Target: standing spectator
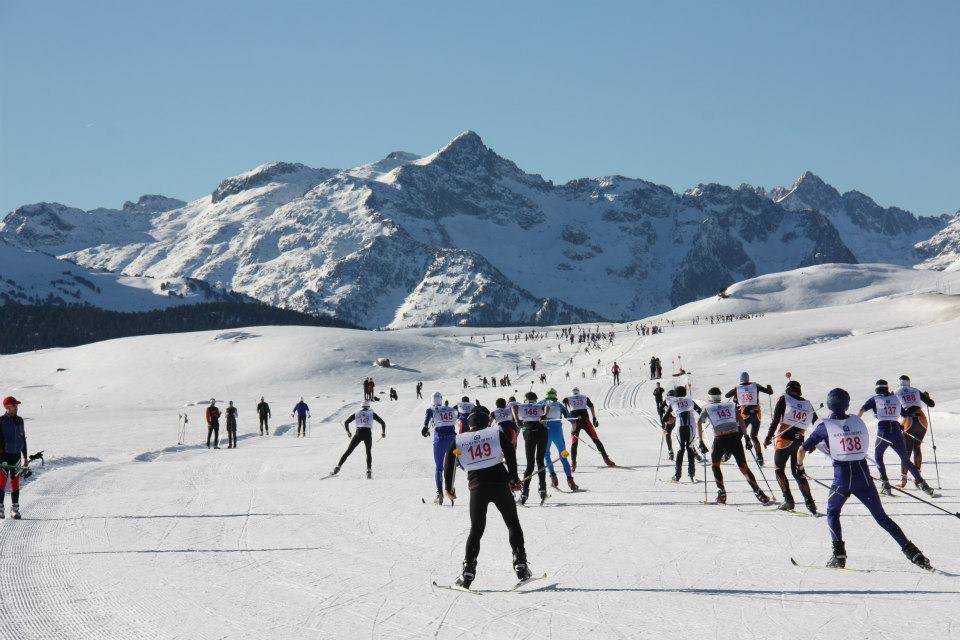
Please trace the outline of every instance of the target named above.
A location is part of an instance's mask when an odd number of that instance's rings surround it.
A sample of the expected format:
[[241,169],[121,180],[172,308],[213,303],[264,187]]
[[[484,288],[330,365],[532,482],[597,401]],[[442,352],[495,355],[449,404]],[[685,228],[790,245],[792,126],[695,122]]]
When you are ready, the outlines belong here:
[[257,405],[256,408],[259,419],[260,436],[265,434],[269,435],[269,426],[268,421],[271,416],[269,404],[265,401],[264,397],[261,397],[260,401]]
[[418,381],[416,387],[416,395],[417,399],[422,399],[422,389],[423,385],[422,381]]
[[210,403],[205,412],[205,417],[208,428],[208,434],[206,444],[207,448],[210,448],[210,443],[211,435],[214,436],[214,449],[219,449],[219,420],[221,413],[218,407],[216,407],[216,401],[212,397]]
[[295,406],[292,413],[292,417],[296,415],[298,428],[297,437],[306,437],[307,431],[307,419],[310,415],[308,406],[304,401],[302,396],[299,401]]
[[230,400],[226,409],[226,424],[228,439],[228,448],[236,448],[236,437],[238,410]]

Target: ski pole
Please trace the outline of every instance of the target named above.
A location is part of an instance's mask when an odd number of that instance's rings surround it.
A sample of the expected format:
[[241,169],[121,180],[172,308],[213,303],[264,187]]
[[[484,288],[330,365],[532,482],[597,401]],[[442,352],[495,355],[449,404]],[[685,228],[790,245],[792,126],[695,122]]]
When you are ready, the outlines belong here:
[[706,460],[707,458],[707,454],[703,454],[703,458],[702,460],[703,464],[704,484],[704,494],[705,492],[704,505],[709,504],[707,482],[708,484],[707,471],[707,464]]
[[[900,488],[892,484],[892,488],[909,497],[933,507],[938,510],[955,517],[960,518],[960,512],[952,512],[924,499]],[[831,496],[834,492],[834,488],[831,486],[823,482],[804,473],[804,477],[812,480],[819,485],[831,491]],[[871,475],[871,480],[876,481],[876,479]]]
[[766,478],[761,466],[754,452],[752,447],[749,449],[759,472],[770,492],[771,496],[775,496],[771,486]]
[[666,438],[666,431],[661,429],[661,444],[659,450],[657,464],[655,472],[655,483],[658,479],[658,476],[660,464],[662,457],[663,446]]
[[[541,472],[546,472],[547,467],[551,464],[553,464],[559,461],[559,459],[550,459],[547,463],[537,467],[532,473],[521,478],[521,482],[525,482]],[[560,452],[559,456],[564,458],[568,456],[568,452],[565,450]]]
[[933,449],[935,467],[937,478],[938,489],[942,489],[940,480],[938,463],[937,456],[937,449],[936,445],[933,431],[932,418],[932,411],[929,411],[929,407],[928,405],[929,421],[929,427],[931,438],[932,449]]

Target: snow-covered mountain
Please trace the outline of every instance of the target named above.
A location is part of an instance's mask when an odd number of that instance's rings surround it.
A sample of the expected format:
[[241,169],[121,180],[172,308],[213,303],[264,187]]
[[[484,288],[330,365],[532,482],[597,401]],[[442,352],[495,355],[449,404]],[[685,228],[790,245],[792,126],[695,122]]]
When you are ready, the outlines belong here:
[[897,207],[882,207],[868,196],[858,191],[852,190],[842,194],[836,189],[808,170],[788,188],[778,187],[771,190],[769,196],[777,203],[790,211],[815,210],[827,217],[856,256],[859,262],[879,262],[903,265],[915,265],[921,256],[913,246],[928,239],[942,229],[949,222],[950,216],[918,216]]
[[[221,182],[212,194],[184,204],[157,199],[153,212],[139,209],[79,211],[55,204],[28,205],[13,212],[0,225],[0,236],[17,245],[64,257],[88,267],[157,278],[190,277],[247,294],[267,303],[309,312],[325,312],[361,326],[394,328],[451,324],[516,324],[636,318],[716,293],[719,288],[749,277],[816,264],[857,262],[864,255],[875,261],[902,263],[904,247],[935,233],[947,223],[920,221],[907,212],[881,208],[855,191],[833,199],[825,184],[815,199],[812,179],[800,179],[794,189],[770,195],[749,186],[700,185],[682,194],[649,182],[617,176],[575,180],[559,186],[526,172],[488,148],[476,133],[466,132],[429,156],[394,151],[381,161],[346,170],[319,169],[278,161]],[[860,239],[861,228],[884,236],[886,244]],[[857,215],[870,222],[857,227]]]
[[916,245],[916,252],[925,259],[920,266],[925,268],[949,271],[955,271],[960,270],[960,211],[957,211],[950,223],[931,238]]
[[7,303],[30,304],[85,304],[112,311],[142,311],[165,308],[177,305],[219,301],[242,302],[251,301],[245,296],[215,289],[204,281],[182,277],[159,279],[92,270],[42,253],[13,246],[0,238],[0,306]]

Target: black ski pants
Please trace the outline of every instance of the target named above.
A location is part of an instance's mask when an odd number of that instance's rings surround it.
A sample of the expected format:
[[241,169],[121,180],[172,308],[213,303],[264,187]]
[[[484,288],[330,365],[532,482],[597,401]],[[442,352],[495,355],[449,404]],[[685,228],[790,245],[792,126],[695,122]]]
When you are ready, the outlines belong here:
[[526,558],[523,533],[518,516],[516,503],[507,483],[481,484],[470,491],[470,503],[469,508],[471,527],[466,541],[465,562],[469,567],[475,567],[480,548],[480,542],[485,530],[488,506],[492,503],[499,511],[508,530],[509,542],[513,553],[514,563],[526,563]]
[[537,470],[539,491],[546,491],[546,470],[544,464],[547,452],[548,436],[548,430],[544,425],[537,423],[524,423],[523,434],[527,465],[525,469],[522,494],[528,495],[531,481],[535,466]]
[[369,471],[372,467],[372,431],[368,428],[357,428],[346,450],[340,459],[338,466],[342,466],[355,449],[360,443],[364,444],[366,452],[366,464]]

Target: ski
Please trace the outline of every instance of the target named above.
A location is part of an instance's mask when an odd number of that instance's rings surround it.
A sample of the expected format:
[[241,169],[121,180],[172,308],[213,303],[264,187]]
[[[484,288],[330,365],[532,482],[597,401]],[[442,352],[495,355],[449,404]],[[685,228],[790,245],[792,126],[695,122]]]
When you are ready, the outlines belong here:
[[533,576],[529,578],[522,580],[517,583],[512,587],[511,591],[517,591],[521,587],[532,582],[548,578],[546,573],[545,573],[539,576]]
[[[892,569],[872,569],[841,567],[828,567],[825,565],[801,564],[791,557],[790,560],[793,565],[799,568],[806,569],[820,569],[834,571],[842,571],[862,573],[890,572],[903,573],[918,573],[915,571]],[[951,574],[932,567],[928,569],[917,567],[926,572],[944,576],[954,577],[957,574]]]
[[540,506],[543,506],[549,496],[550,495],[546,494],[541,498],[539,505],[540,503]]
[[466,593],[473,595],[482,596],[484,593],[456,585],[447,585],[439,584],[435,581],[433,581],[432,584],[436,588]]
[[339,474],[334,474],[330,473],[332,474],[328,474],[319,478],[319,480],[324,480],[339,476],[337,475]]
[[737,509],[744,513],[766,513],[770,514],[775,513],[781,513],[787,515],[806,517],[813,517],[815,518],[824,517],[824,514],[820,513],[815,514],[806,512],[790,510],[782,510],[778,508],[770,508],[762,507],[764,508],[744,509]]

